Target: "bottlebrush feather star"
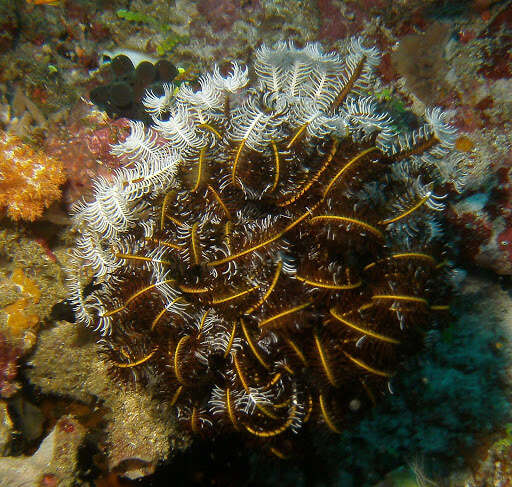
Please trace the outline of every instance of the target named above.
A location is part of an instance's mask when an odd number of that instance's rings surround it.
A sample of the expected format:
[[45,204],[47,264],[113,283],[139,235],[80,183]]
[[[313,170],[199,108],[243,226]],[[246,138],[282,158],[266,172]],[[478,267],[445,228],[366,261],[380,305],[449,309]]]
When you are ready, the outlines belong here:
[[[454,152],[454,131],[439,108],[426,110],[424,124],[409,133],[396,133],[391,116],[368,94],[380,54],[357,37],[349,42],[346,54],[325,53],[317,43],[298,48],[288,42],[258,49],[253,70],[234,63],[226,76],[217,68],[200,78],[198,89],[182,85],[172,98],[170,87],[161,99],[149,92],[144,103],[155,120],[152,128],[133,123],[130,137],[112,150],[127,162],[110,180],[97,180],[92,200],[76,205],[74,220],[79,236],[73,256],[70,287],[78,321],[96,330],[113,373],[121,379],[145,383],[177,408],[177,416],[194,432],[234,430],[260,441],[279,457],[290,438],[311,424],[322,424],[329,430],[339,433],[351,412],[373,404],[389,389],[389,381],[405,357],[420,345],[423,331],[448,310],[446,272],[438,259],[442,226],[436,215],[443,211],[443,197],[436,188],[448,182],[460,187],[460,160]],[[83,287],[82,269],[94,274],[94,286]]]

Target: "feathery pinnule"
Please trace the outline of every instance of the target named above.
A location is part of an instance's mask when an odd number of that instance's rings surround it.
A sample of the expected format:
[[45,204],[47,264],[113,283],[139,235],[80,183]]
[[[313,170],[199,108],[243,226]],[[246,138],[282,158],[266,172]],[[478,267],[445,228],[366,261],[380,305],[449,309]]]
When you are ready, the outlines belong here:
[[[463,164],[454,149],[454,132],[440,108],[426,109],[424,123],[406,134],[371,94],[380,53],[357,36],[347,42],[346,53],[325,53],[319,43],[299,48],[286,41],[257,49],[253,68],[234,63],[225,76],[218,67],[200,77],[197,90],[189,85],[165,86],[162,96],[149,91],[143,101],[154,122],[148,127],[132,121],[130,136],[111,150],[126,164],[108,179],[97,179],[91,200],[76,204],[74,222],[79,235],[70,270],[70,291],[78,322],[97,330],[104,354],[116,377],[155,386],[177,410],[178,418],[195,433],[232,430],[246,433],[281,458],[286,441],[310,424],[321,424],[337,434],[354,408],[372,404],[389,390],[392,376],[426,329],[448,310],[449,285],[434,253],[442,246],[442,214],[446,200],[438,186],[452,183],[459,191],[464,181]],[[82,268],[92,273],[94,287],[86,292]]]

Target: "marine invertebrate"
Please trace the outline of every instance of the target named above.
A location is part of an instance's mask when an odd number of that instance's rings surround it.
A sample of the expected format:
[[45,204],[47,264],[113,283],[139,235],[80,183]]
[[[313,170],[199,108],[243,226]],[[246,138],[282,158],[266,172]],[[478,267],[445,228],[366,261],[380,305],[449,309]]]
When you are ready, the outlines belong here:
[[[174,98],[166,97],[154,112],[152,129],[133,123],[131,137],[113,150],[128,163],[109,180],[97,180],[93,201],[76,204],[75,222],[80,234],[74,256],[71,289],[78,321],[96,330],[113,373],[125,380],[145,383],[178,409],[178,416],[193,432],[235,430],[262,441],[272,453],[282,458],[287,439],[309,424],[320,423],[333,432],[339,432],[350,413],[372,404],[391,387],[390,378],[404,357],[420,343],[423,330],[448,308],[443,266],[437,258],[443,228],[435,214],[443,210],[443,196],[436,194],[435,184],[457,180],[457,160],[452,157],[454,132],[439,109],[429,109],[421,126],[407,134],[395,134],[393,122],[366,93],[380,56],[357,37],[349,41],[345,55],[326,53],[316,43],[297,48],[287,42],[258,49],[253,73],[235,62],[227,75],[216,68],[201,78],[198,91],[182,85]],[[80,275],[85,266],[94,274],[94,285],[86,293]],[[156,105],[153,94],[147,97],[149,104]]]
[[41,294],[41,291],[35,282],[26,275],[21,268],[16,268],[12,273],[10,279],[10,285],[14,284],[21,292],[21,296],[9,304],[0,309],[0,316],[6,315],[5,326],[5,330],[14,340],[23,337],[24,344],[24,348],[30,348],[35,340],[35,334],[33,330],[40,321],[40,317],[34,313],[30,305],[39,303]]
[[22,142],[16,137],[0,131],[0,210],[4,212],[14,220],[23,219],[33,221],[42,215],[44,209],[61,196],[60,186],[64,183],[65,179],[62,163],[58,160],[37,152]]
[[[41,291],[35,281],[26,275],[21,268],[15,268],[9,279],[2,280],[2,295],[0,299],[3,304],[0,308],[0,397],[9,397],[18,391],[20,386],[16,381],[19,365],[23,356],[27,354],[35,344],[37,336],[35,329],[40,320],[40,316],[35,313],[34,305],[40,303]],[[19,294],[14,291],[17,287]]]
[[163,95],[180,71],[170,61],[163,59],[158,60],[137,51],[125,50],[117,50],[111,53],[105,50],[102,54],[102,58],[109,69],[111,79],[109,83],[98,86],[91,91],[90,96],[93,103],[107,112],[110,117],[117,118],[125,117],[134,120],[141,120],[147,123],[151,123],[151,118],[149,113],[145,111],[142,100],[147,90]]

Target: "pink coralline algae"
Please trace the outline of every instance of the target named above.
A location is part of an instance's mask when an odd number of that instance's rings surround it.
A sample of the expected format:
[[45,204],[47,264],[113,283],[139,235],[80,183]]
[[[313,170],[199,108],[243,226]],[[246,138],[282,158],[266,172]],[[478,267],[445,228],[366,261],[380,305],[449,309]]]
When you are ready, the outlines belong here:
[[64,125],[48,136],[45,146],[46,152],[62,160],[66,171],[67,179],[63,197],[65,203],[69,204],[87,193],[91,188],[91,182],[96,176],[101,175],[107,177],[111,169],[117,167],[117,161],[110,153],[110,145],[124,141],[129,131],[129,126],[125,118],[113,121],[102,115],[102,113],[92,109],[89,105],[79,104],[73,110],[69,118]]

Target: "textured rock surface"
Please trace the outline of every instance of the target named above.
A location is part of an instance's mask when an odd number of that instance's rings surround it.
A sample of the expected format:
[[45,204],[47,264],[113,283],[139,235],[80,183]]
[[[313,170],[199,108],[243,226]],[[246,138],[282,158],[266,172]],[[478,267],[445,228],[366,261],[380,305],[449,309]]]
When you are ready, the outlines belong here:
[[77,463],[77,454],[86,430],[71,416],[64,416],[57,423],[51,432],[43,441],[36,452],[31,457],[6,457],[0,458],[0,487],[45,486],[51,486],[70,487],[75,485],[75,475]]
[[172,411],[151,398],[142,391],[123,391],[110,380],[105,363],[100,359],[98,345],[91,341],[89,335],[74,324],[62,322],[56,326],[40,333],[38,344],[30,362],[31,367],[27,374],[31,383],[40,389],[42,393],[56,394],[89,404],[95,401],[101,402],[106,410],[105,417],[107,434],[105,452],[108,458],[109,468],[133,477],[149,473],[154,469],[158,461],[164,459],[175,449],[179,450],[187,445],[188,441],[181,431],[177,429]]

